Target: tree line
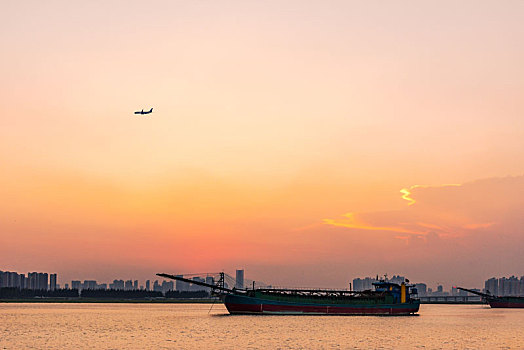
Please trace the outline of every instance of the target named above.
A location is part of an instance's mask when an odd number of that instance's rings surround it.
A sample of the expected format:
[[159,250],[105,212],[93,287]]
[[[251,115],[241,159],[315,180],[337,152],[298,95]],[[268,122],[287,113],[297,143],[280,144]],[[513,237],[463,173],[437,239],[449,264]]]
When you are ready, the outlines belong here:
[[164,294],[159,291],[133,290],[120,290],[110,289],[106,290],[100,289],[84,289],[80,291],[76,289],[37,290],[31,289],[22,289],[14,287],[5,287],[0,289],[0,299],[15,299],[38,298],[89,298],[112,299],[138,299],[161,298],[185,299],[198,298],[206,298],[210,296],[209,292],[205,291],[168,291]]

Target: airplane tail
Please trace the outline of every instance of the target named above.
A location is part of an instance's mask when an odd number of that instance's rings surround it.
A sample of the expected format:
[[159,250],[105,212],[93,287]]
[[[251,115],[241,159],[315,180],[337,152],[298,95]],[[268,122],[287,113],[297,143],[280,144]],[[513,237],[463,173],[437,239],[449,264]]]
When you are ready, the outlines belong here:
[[150,114],[153,110],[153,109],[152,107],[149,112]]

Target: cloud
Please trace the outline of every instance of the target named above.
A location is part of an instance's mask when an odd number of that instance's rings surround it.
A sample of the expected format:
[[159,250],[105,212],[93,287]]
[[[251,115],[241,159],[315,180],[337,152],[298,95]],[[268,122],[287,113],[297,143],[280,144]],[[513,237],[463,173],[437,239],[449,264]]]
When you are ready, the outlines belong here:
[[[357,230],[390,232],[400,239],[404,240],[411,236],[426,236],[431,232],[440,237],[459,237],[486,230],[495,230],[505,227],[515,227],[522,223],[521,211],[524,206],[523,194],[524,190],[524,175],[515,177],[492,178],[457,184],[438,185],[434,186],[424,185],[416,185],[400,190],[402,198],[408,202],[405,208],[399,210],[358,213],[352,212],[343,215],[342,219],[323,219],[325,224]],[[514,233],[522,233],[522,228]]]
[[406,199],[409,203],[408,205],[413,205],[416,201],[412,198],[410,197],[412,192],[416,189],[419,188],[427,188],[431,187],[434,188],[454,186],[461,186],[461,184],[446,184],[442,185],[435,186],[423,185],[414,185],[408,188],[404,188],[399,191],[404,195],[402,195],[402,199]]
[[368,222],[363,218],[356,213],[348,213],[343,215],[346,218],[341,220],[326,219],[322,220],[327,224],[342,227],[357,229],[369,230],[382,231],[387,231],[400,233],[419,234],[415,231],[407,229],[400,226],[376,226],[373,224]]

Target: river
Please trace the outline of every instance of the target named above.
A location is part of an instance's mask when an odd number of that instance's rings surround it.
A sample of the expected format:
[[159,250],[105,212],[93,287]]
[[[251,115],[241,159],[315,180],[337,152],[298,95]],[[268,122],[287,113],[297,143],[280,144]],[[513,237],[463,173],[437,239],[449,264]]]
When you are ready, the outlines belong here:
[[361,316],[230,316],[222,304],[97,304],[3,303],[0,307],[0,349],[195,349],[524,349],[524,309],[492,309],[484,305],[421,305],[419,316],[391,317]]

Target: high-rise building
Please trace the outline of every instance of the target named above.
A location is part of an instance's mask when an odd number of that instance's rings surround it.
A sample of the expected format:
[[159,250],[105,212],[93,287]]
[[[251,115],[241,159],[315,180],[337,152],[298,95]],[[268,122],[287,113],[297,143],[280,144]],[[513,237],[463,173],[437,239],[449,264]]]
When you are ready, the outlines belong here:
[[7,273],[3,271],[0,271],[0,288],[4,288],[7,287]]
[[[188,283],[182,281],[176,280],[176,290],[179,291],[185,291],[189,290],[189,287]],[[177,275],[177,277],[179,277],[183,278],[183,275]]]
[[82,285],[81,281],[76,280],[72,280],[74,281],[71,281],[71,289],[76,289],[80,291],[82,289]]
[[174,285],[173,281],[164,281],[162,282],[161,291],[164,293],[174,290]]
[[125,282],[122,280],[114,280],[112,284],[111,283],[109,287],[110,289],[119,290],[124,290],[125,288]]
[[[207,276],[205,279],[205,281],[206,283],[211,285],[215,285],[215,282],[214,277],[210,276]],[[209,291],[209,288],[208,289]]]
[[8,279],[9,287],[20,288],[20,276],[15,272],[8,272]]
[[513,276],[512,276],[508,279],[509,285],[509,290],[510,296],[517,296],[519,293],[519,280],[517,277]]
[[132,280],[126,280],[125,283],[124,290],[131,290],[133,289],[133,285]]
[[[190,291],[196,291],[207,290],[210,288],[202,286],[195,284],[191,284],[190,287]],[[205,279],[200,277],[194,277],[191,279],[197,282],[205,282]]]
[[37,289],[43,290],[47,290],[48,288],[48,282],[49,278],[48,277],[48,273],[38,273],[38,287]]
[[85,280],[83,284],[83,289],[86,289],[93,290],[97,289],[97,281],[95,280]]
[[26,283],[26,287],[33,290],[38,289],[38,273],[36,272],[32,272],[27,274],[29,276],[27,277],[28,281]]
[[485,281],[485,292],[489,291],[491,295],[506,296],[524,296],[524,275],[519,278],[515,276],[512,276],[508,278],[504,277],[498,278],[493,277]]
[[135,280],[133,284],[133,288],[134,290],[138,290],[139,289],[138,286],[138,280]]
[[403,276],[399,276],[401,275],[396,276],[394,275],[390,280],[389,278],[389,282],[395,283],[400,285],[401,283],[405,282],[405,277]]
[[498,281],[497,279],[493,277],[485,281],[485,287],[484,289],[485,293],[489,293],[489,294],[497,296],[499,294]]
[[0,271],[0,287],[8,287],[24,289],[43,290],[47,290],[49,287],[48,280],[50,276],[46,273],[31,272],[26,275],[15,272],[5,271]]
[[146,291],[150,291],[150,280],[146,280],[145,285],[145,289]]
[[235,288],[238,289],[243,289],[244,287],[244,270],[242,269],[240,270],[236,270],[236,281]]
[[162,287],[158,282],[158,280],[155,280],[153,287],[153,291],[158,292],[162,292]]
[[54,274],[50,274],[50,282],[49,289],[52,290],[52,291],[57,289],[57,275],[55,272]]
[[377,278],[366,277],[362,279],[360,278],[353,279],[353,290],[356,291],[361,291],[374,289],[372,283],[377,282]]
[[418,296],[426,296],[427,292],[427,285],[424,283],[419,283],[415,284],[415,286],[416,290],[417,288]]

